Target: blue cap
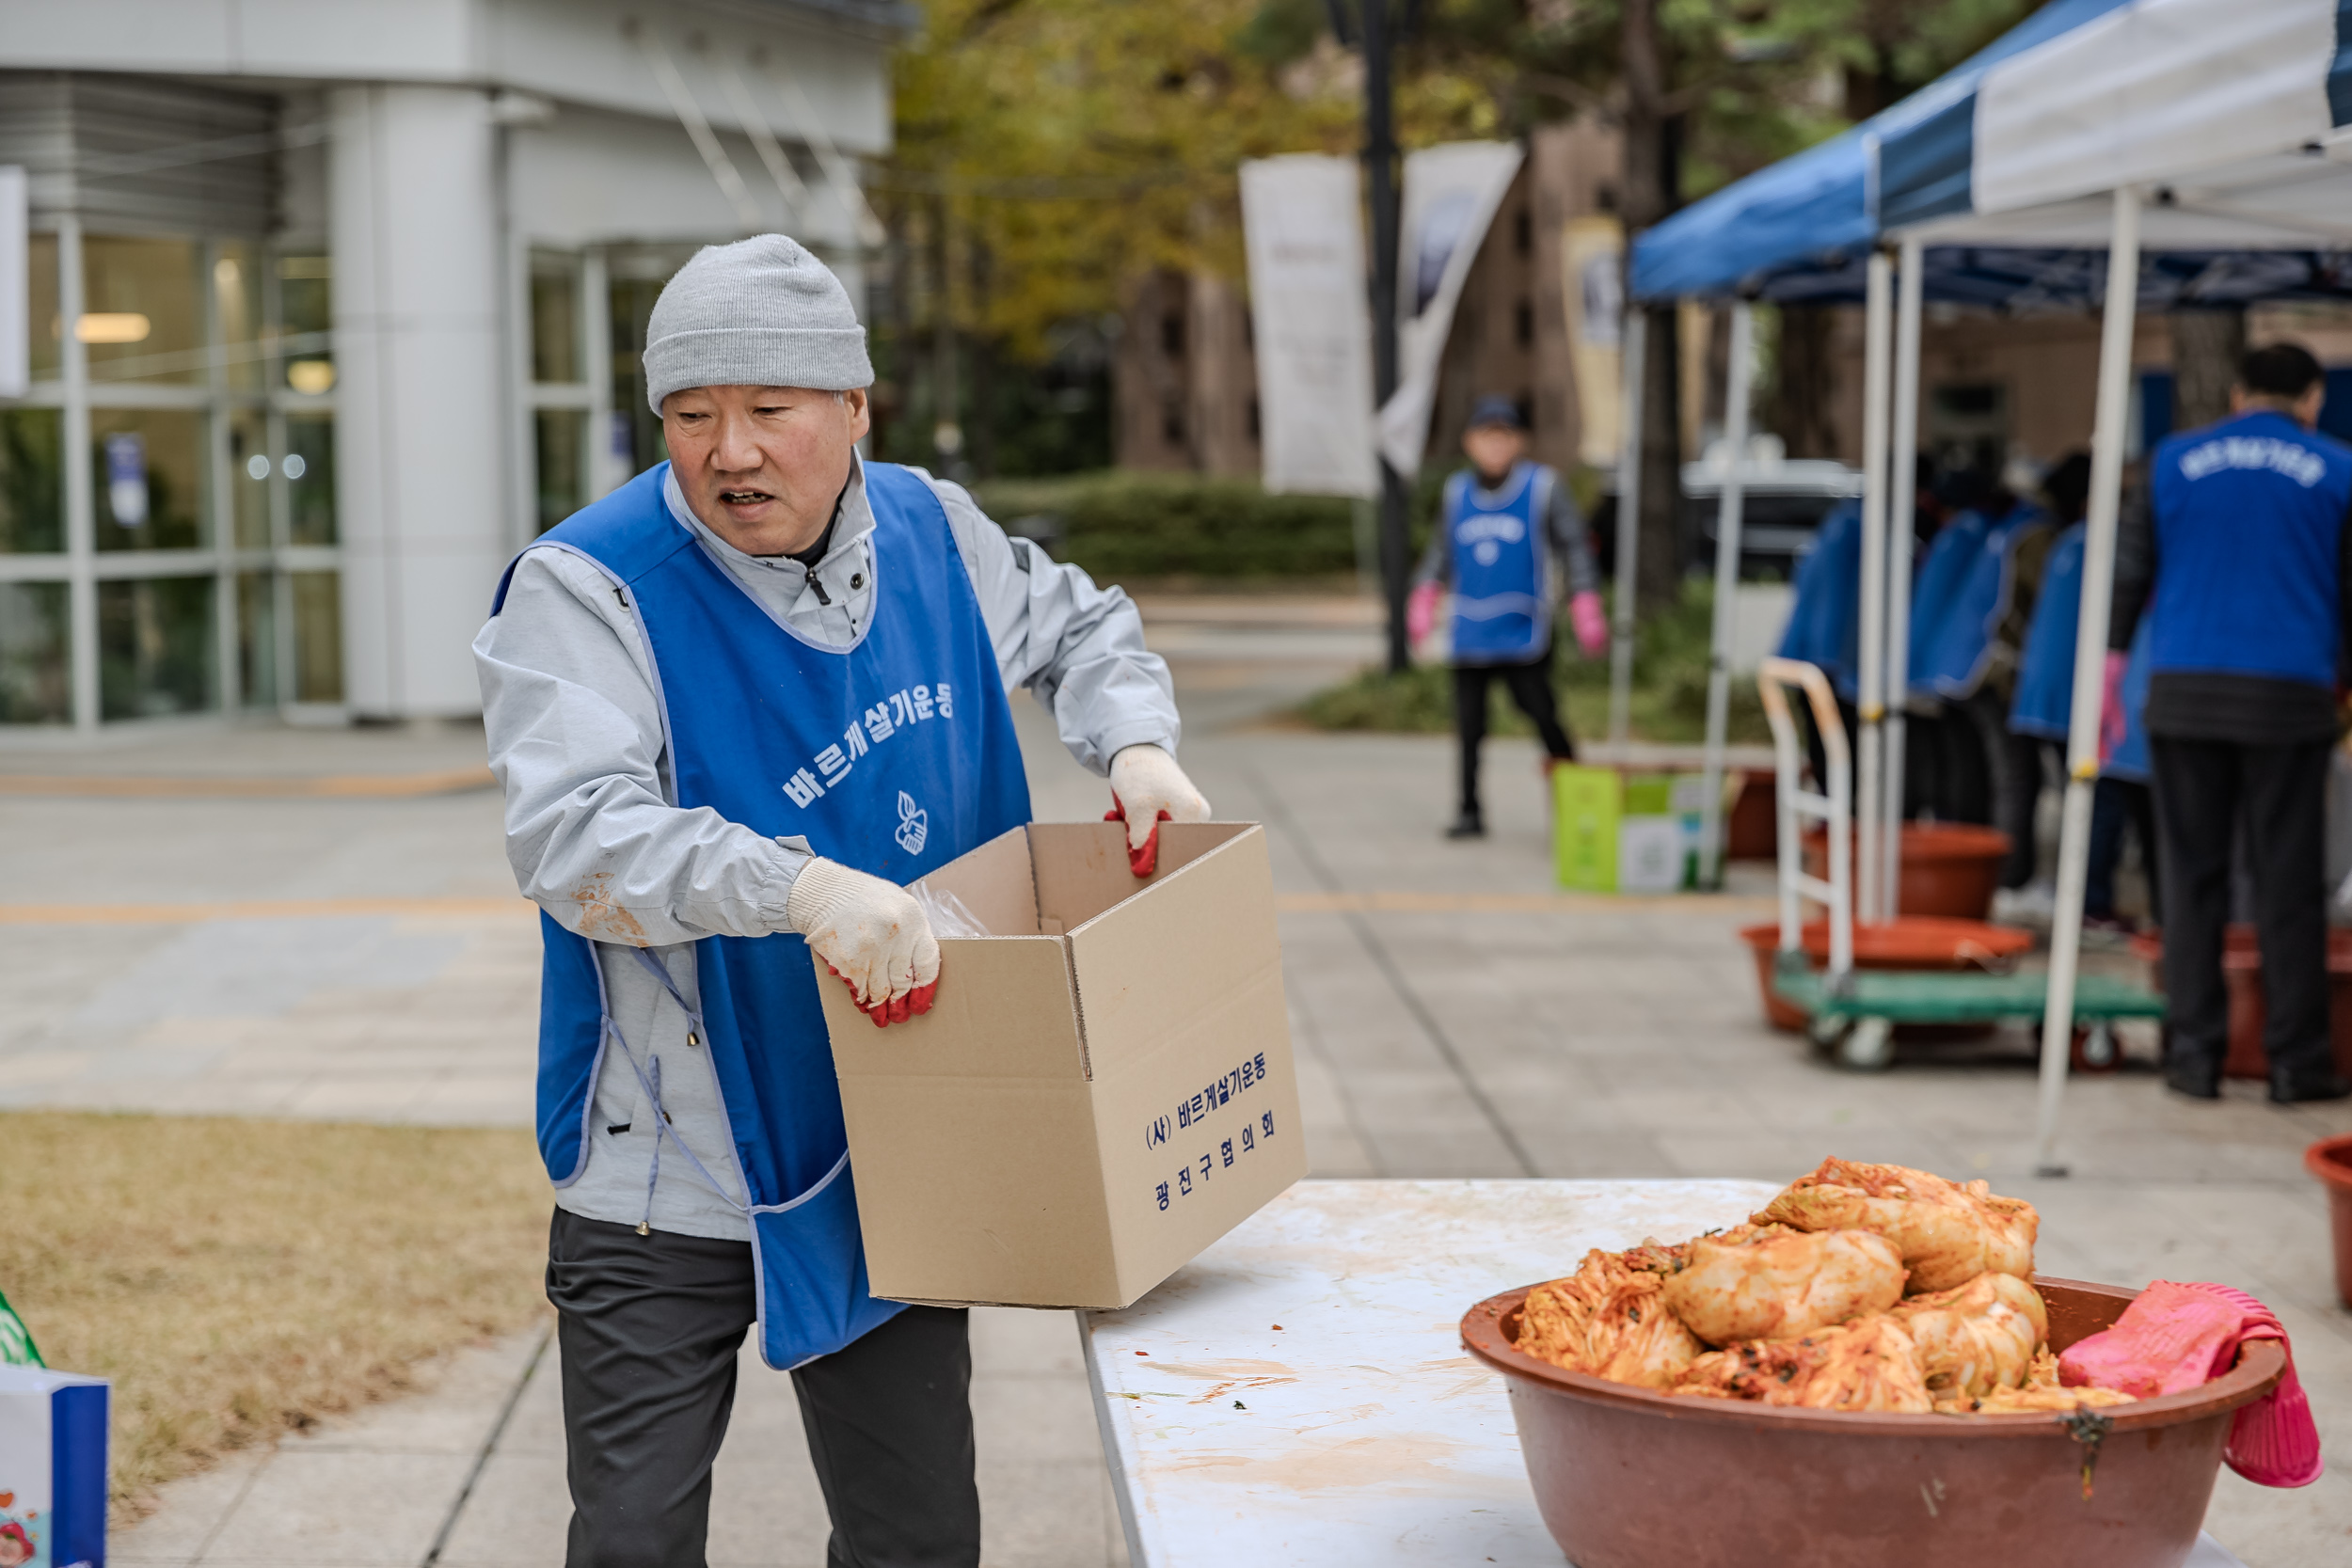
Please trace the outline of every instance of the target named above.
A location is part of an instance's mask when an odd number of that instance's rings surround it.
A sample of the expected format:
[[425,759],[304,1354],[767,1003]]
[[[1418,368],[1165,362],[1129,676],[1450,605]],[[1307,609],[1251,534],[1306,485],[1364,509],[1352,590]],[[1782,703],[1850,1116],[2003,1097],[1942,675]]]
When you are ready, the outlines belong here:
[[1472,430],[1499,426],[1523,432],[1527,428],[1515,401],[1506,397],[1489,395],[1478,398],[1473,404],[1466,428]]

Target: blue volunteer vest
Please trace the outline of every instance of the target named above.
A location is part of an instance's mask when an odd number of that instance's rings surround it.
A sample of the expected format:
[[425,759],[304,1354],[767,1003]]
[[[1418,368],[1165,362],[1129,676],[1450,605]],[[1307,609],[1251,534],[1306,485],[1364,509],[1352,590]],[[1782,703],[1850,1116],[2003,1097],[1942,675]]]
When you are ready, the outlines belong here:
[[[2020,663],[2008,727],[2016,733],[2063,744],[2069,739],[2085,546],[2085,524],[2071,524],[2049,552],[2041,591]],[[2122,687],[2125,736],[2102,768],[2103,775],[2144,783],[2150,770],[2141,720],[2146,701],[2149,669],[2150,619],[2143,614],[2133,641]]]
[[[765,836],[803,835],[815,853],[898,883],[908,883],[1029,818],[1026,781],[991,641],[940,501],[922,479],[894,465],[866,464],[876,583],[872,620],[858,643],[839,652],[807,642],[771,618],[668,512],[665,462],[551,531],[529,547],[568,549],[599,565],[631,605],[656,672],[679,809],[707,808]],[[784,1369],[841,1349],[903,1308],[869,1295],[836,1079],[810,954],[803,937],[784,932],[760,938],[711,937],[695,942],[700,1033],[719,1085],[753,1239],[763,1359]],[[632,1049],[610,1024],[594,944],[542,914],[544,952],[537,1115],[539,1147],[552,1180],[566,1186],[584,1169],[595,1088],[607,1046]]]
[[1522,460],[1493,493],[1480,491],[1471,470],[1458,471],[1445,483],[1441,516],[1451,544],[1454,594],[1452,657],[1456,664],[1482,665],[1523,662],[1538,657],[1549,642],[1550,627],[1545,534],[1556,476],[1548,467]]
[[1851,499],[1841,501],[1820,520],[1811,546],[1798,566],[1793,586],[1791,610],[1776,656],[1810,663],[1824,669],[1839,696],[1852,701],[1858,690],[1858,600],[1860,578],[1860,502]]
[[2154,454],[2151,482],[2158,570],[2150,613],[2154,623],[2151,657],[2154,670],[2238,673],[2332,687],[2338,673],[2341,537],[2352,498],[2352,449],[2304,430],[2285,414],[2254,412],[2165,440]]
[[[1974,554],[1962,554],[1964,534],[1947,559],[1951,575],[1947,593],[1940,582],[1935,617],[1920,638],[1915,621],[1909,674],[1912,692],[1950,700],[1970,697],[1985,675],[1993,650],[1993,636],[2013,598],[2016,546],[2028,532],[2046,524],[2046,515],[2028,503],[2020,503],[1999,521],[1983,529]],[[1939,564],[1932,547],[1930,565]]]

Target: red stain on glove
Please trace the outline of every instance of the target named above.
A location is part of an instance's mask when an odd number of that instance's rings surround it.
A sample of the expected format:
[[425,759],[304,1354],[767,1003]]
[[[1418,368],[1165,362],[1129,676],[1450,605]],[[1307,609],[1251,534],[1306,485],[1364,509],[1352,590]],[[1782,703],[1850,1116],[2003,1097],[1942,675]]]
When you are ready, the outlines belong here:
[[[1159,842],[1156,821],[1140,847],[1129,847],[1130,872],[1137,879],[1148,878],[1154,873]],[[1125,823],[1127,819],[1125,809],[1118,795],[1114,792],[1114,809],[1104,816],[1104,821]],[[1171,812],[1162,807],[1156,814],[1157,822],[1172,820]]]
[[2249,1481],[2273,1487],[2299,1487],[2316,1481],[2325,1470],[2316,1428],[2295,1369],[2285,1331],[2268,1308],[2247,1293],[2217,1284],[2154,1281],[2134,1300],[2112,1327],[2074,1343],[2058,1358],[2064,1385],[2099,1386],[2145,1400],[2198,1387],[2233,1368],[2246,1342],[2266,1338],[2278,1340],[2288,1355],[2287,1370],[2270,1393],[2237,1410],[2223,1456],[2230,1466]]
[[841,979],[851,994],[854,1005],[870,1018],[878,1029],[894,1022],[900,1022],[931,1010],[939,986],[938,980],[914,988],[909,993],[895,999],[885,999],[869,1006],[858,1000],[856,987],[828,962],[828,973]]

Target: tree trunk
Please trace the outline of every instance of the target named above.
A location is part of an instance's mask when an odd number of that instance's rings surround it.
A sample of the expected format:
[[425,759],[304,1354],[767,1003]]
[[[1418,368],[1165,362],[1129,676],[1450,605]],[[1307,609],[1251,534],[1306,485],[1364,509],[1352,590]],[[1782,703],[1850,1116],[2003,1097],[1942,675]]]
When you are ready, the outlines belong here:
[[[1678,600],[1681,578],[1677,520],[1680,505],[1679,357],[1675,306],[1649,307],[1642,417],[1641,508],[1638,531],[1637,604],[1644,612],[1669,607]],[[1629,265],[1632,239],[1665,217],[1677,203],[1677,128],[1663,111],[1663,81],[1657,24],[1657,0],[1623,0],[1621,76],[1625,93],[1620,203],[1628,237]]]
[[2171,315],[2174,386],[2173,430],[2190,430],[2213,423],[2229,416],[2229,391],[2236,380],[2238,362],[2246,349],[2246,319],[2244,309],[2185,309]]
[[1832,458],[1836,456],[1836,435],[1830,419],[1834,383],[1831,346],[1834,319],[1830,308],[1816,306],[1786,306],[1781,308],[1775,384],[1772,395],[1770,428],[1783,438],[1789,458]]

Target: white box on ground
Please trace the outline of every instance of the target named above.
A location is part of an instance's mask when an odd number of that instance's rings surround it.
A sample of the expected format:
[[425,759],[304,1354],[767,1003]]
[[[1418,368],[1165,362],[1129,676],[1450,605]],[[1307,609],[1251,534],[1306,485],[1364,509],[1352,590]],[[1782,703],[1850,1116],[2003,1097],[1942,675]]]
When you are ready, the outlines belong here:
[[1618,830],[1619,864],[1618,892],[1639,894],[1660,894],[1678,891],[1683,884],[1688,846],[1683,821],[1679,816],[1645,816],[1622,818]]
[[993,936],[942,939],[942,982],[932,1012],[877,1031],[836,980],[818,974],[844,1106],[871,1291],[883,1298],[935,1303],[1108,1308],[1128,1306],[1306,1173],[1265,834],[1257,824],[1162,824],[1158,870],[1139,882],[1130,871],[1121,824],[1041,822],[1009,832],[923,879],[934,894],[952,894]]
[[82,1568],[105,1561],[109,1385],[105,1379],[19,1365],[0,1365],[0,1560],[31,1568]]

